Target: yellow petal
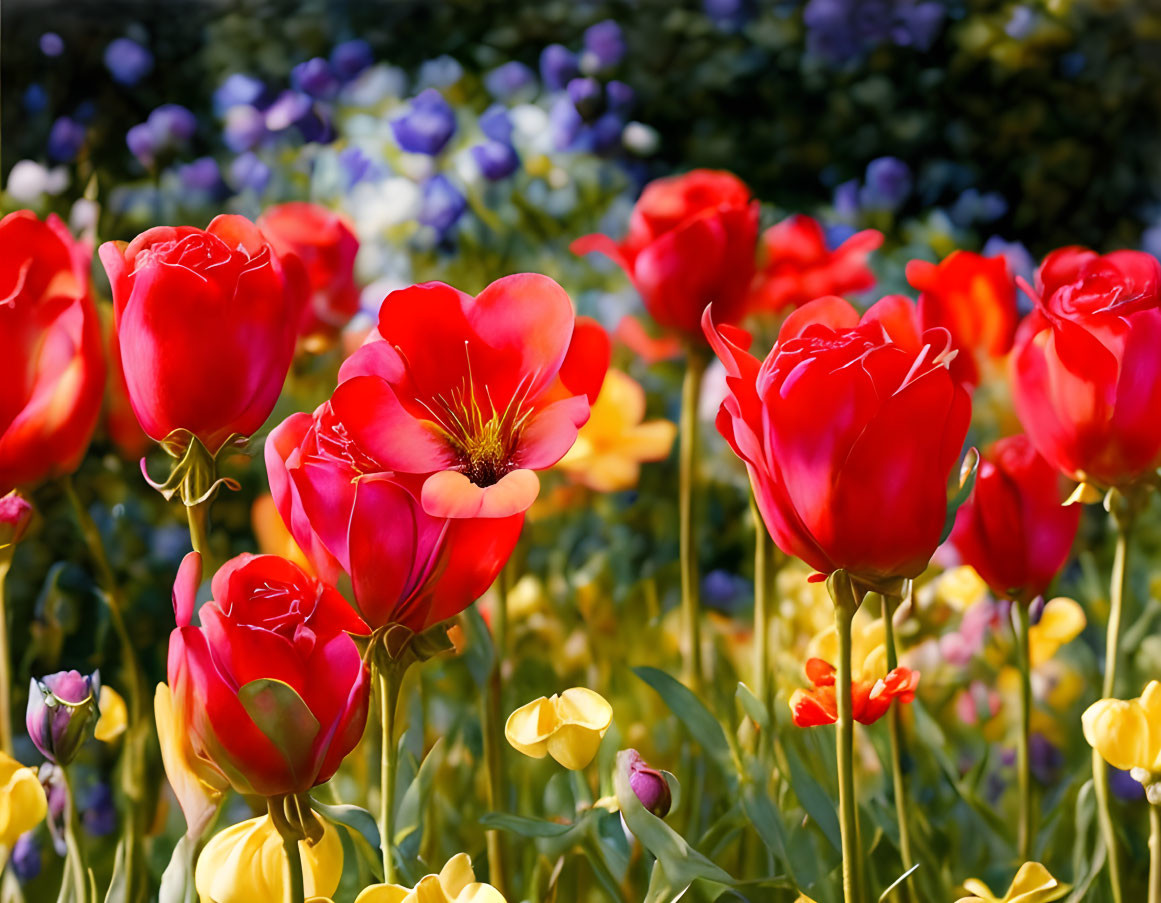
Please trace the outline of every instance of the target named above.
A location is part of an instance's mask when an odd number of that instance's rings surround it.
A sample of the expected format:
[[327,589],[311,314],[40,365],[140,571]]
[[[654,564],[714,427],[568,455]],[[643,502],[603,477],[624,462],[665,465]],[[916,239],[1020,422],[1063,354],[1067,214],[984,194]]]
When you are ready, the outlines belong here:
[[547,739],[558,725],[555,708],[550,700],[545,697],[541,697],[511,712],[505,726],[505,735],[509,743],[518,751],[532,758],[543,758],[547,753]]
[[1061,646],[1073,640],[1082,632],[1086,625],[1086,619],[1083,608],[1075,600],[1065,597],[1058,597],[1049,601],[1045,606],[1040,621],[1029,629],[1029,641],[1031,664],[1035,667],[1047,661],[1054,656]]
[[[1000,903],[1000,900],[992,894],[991,890],[980,879],[970,878],[963,882],[964,889],[974,896],[963,899],[973,901],[978,900],[984,903]],[[962,899],[959,903],[963,903]]]
[[595,757],[600,745],[604,732],[595,730],[579,725],[564,725],[547,740],[548,753],[560,764],[570,770],[580,770],[588,766]]
[[[201,903],[252,903],[259,900],[282,900],[287,898],[287,869],[282,838],[268,816],[261,816],[232,826],[214,836],[201,853],[195,871],[195,884]],[[302,840],[299,847],[306,896],[332,897],[338,887],[342,872],[342,845],[337,830],[323,819],[324,836],[313,846]]]
[[198,757],[189,744],[183,723],[177,718],[169,686],[162,682],[156,687],[154,704],[156,724],[165,772],[187,822],[187,833],[198,838],[208,825],[217,809],[228,782],[214,766]]
[[582,725],[590,729],[600,731],[602,735],[612,722],[613,712],[611,705],[599,694],[586,688],[575,687],[564,691],[556,701],[556,706],[559,722]]
[[36,826],[44,819],[47,811],[46,795],[34,769],[26,766],[0,751],[0,846],[12,847],[20,835]]
[[397,885],[378,884],[369,887],[360,892],[354,903],[403,903],[412,892],[408,889]]
[[99,741],[110,743],[118,737],[125,731],[127,724],[127,706],[120,694],[112,688],[106,685],[101,685],[98,706],[100,715],[95,726],[94,736]]
[[1026,862],[1019,869],[1007,894],[1004,899],[1004,903],[1050,903],[1066,895],[1072,887],[1057,881],[1040,862]]
[[466,853],[460,853],[449,859],[439,874],[439,883],[448,896],[453,899],[467,886],[475,882],[475,877],[470,858]]
[[1147,768],[1151,766],[1153,758],[1150,754],[1150,729],[1145,713],[1139,702],[1110,699],[1102,699],[1091,705],[1082,715],[1082,725],[1085,738],[1110,765],[1125,770],[1136,767]]
[[455,899],[454,903],[506,903],[505,898],[498,890],[490,885],[481,883],[473,883],[465,888]]

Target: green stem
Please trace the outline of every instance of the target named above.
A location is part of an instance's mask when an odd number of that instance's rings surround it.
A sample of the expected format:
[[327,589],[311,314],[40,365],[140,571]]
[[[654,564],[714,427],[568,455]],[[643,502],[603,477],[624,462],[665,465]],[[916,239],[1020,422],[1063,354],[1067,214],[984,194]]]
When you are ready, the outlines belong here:
[[[73,784],[66,767],[60,766],[58,770],[65,788],[66,808],[64,828],[67,856],[67,867],[72,879],[74,899],[77,903],[84,903],[88,898],[88,889],[87,872],[79,839],[79,825]],[[62,878],[62,892],[64,882],[67,878]]]
[[[483,704],[482,723],[484,746],[484,761],[487,779],[487,803],[491,811],[504,812],[506,797],[502,734],[503,730],[503,670],[508,641],[508,607],[512,578],[510,565],[501,570],[498,580],[498,596],[492,623],[494,660]],[[502,832],[491,828],[485,834],[489,873],[488,882],[505,896],[505,852]]]
[[837,714],[836,737],[843,885],[845,903],[863,903],[862,866],[857,834],[857,814],[854,783],[853,754],[852,677],[852,621],[858,605],[849,577],[842,571],[831,576],[830,584],[835,610],[835,625],[839,645],[835,689]]
[[208,518],[210,501],[207,500],[198,504],[186,507],[187,518],[191,540],[192,549],[202,555],[204,568],[209,569],[208,526]]
[[398,760],[398,749],[395,738],[395,725],[398,701],[402,680],[401,669],[389,664],[385,667],[373,663],[380,699],[382,736],[381,745],[380,817],[379,821],[384,879],[386,884],[397,884],[397,876],[394,858],[394,808]]
[[0,549],[0,751],[11,756],[13,749],[12,741],[11,700],[11,668],[8,639],[6,595],[5,593],[6,579],[12,563],[14,549],[10,548]]
[[755,528],[754,586],[754,607],[753,690],[755,695],[763,705],[769,708],[767,693],[769,669],[769,594],[772,565],[771,543],[755,499],[751,494],[751,511]]
[[283,845],[288,871],[287,897],[288,903],[305,903],[305,890],[304,877],[299,843],[299,839],[288,834],[283,834]]
[[[1132,526],[1132,511],[1126,510],[1118,515],[1114,508],[1114,519],[1117,529],[1116,546],[1110,586],[1110,606],[1106,637],[1105,670],[1102,689],[1102,698],[1114,698],[1119,650],[1119,639],[1127,577],[1128,550]],[[1112,893],[1113,903],[1123,903],[1123,894],[1120,857],[1111,809],[1107,765],[1101,754],[1094,749],[1092,758],[1094,787],[1098,811],[1098,819],[1107,854],[1108,871]],[[1129,500],[1114,498],[1114,504],[1119,501],[1129,506]]]
[[[911,847],[906,788],[902,766],[904,747],[902,732],[902,711],[899,702],[894,702],[889,708],[887,717],[891,752],[893,790],[900,843],[900,855],[903,873],[908,872],[914,864]],[[890,597],[882,594],[882,614],[884,622],[888,672],[898,666],[898,654],[893,623],[894,606]],[[910,901],[913,897],[910,877],[899,886],[900,899]]]
[[1020,862],[1030,861],[1034,834],[1030,758],[1031,711],[1032,704],[1031,685],[1031,669],[1029,639],[1030,624],[1028,606],[1016,600],[1013,604],[1013,624],[1015,636],[1018,667],[1021,681],[1019,711],[1020,724],[1017,752],[1017,773],[1019,798],[1018,847]]
[[700,349],[691,348],[688,353],[682,393],[679,458],[679,539],[681,574],[681,595],[684,663],[687,683],[694,692],[699,692],[702,679],[700,613],[697,549],[695,525],[699,443],[698,430],[698,409],[702,381],[707,363],[705,353]]
[[1148,903],[1161,903],[1161,809],[1158,805],[1150,804],[1150,834],[1149,838],[1150,860],[1148,898]]

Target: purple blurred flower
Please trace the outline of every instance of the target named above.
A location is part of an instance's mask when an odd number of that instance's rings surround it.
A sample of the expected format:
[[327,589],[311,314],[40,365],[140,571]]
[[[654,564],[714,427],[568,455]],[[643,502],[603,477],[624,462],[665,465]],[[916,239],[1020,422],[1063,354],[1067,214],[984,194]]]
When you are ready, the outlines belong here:
[[576,140],[583,125],[581,117],[570,99],[566,96],[560,96],[554,103],[549,113],[549,125],[554,147],[558,150],[569,150]]
[[237,191],[248,190],[260,195],[269,183],[272,174],[270,167],[255,154],[251,152],[245,152],[236,157],[230,166],[230,181]]
[[122,37],[114,40],[107,46],[104,55],[104,62],[114,81],[121,85],[132,86],[138,83],[152,71],[154,66],[154,57],[148,49],[130,38]]
[[94,837],[104,837],[113,833],[117,827],[117,814],[111,787],[106,782],[99,782],[90,789],[83,808],[83,824],[86,831]]
[[982,193],[973,187],[962,192],[950,208],[949,215],[953,223],[961,227],[968,227],[976,223],[988,223],[1000,218],[1007,210],[1007,201],[997,192]]
[[327,60],[321,57],[316,57],[296,65],[292,68],[290,77],[292,86],[310,96],[319,99],[329,99],[334,97],[339,89],[339,81]]
[[311,99],[303,93],[291,90],[284,90],[264,112],[266,128],[273,132],[281,132],[295,125],[309,114],[311,110]]
[[1024,40],[1032,34],[1037,24],[1037,13],[1027,5],[1022,4],[1014,7],[1004,29],[1006,34],[1014,40]]
[[733,32],[741,29],[751,17],[753,13],[751,5],[747,0],[703,0],[703,11],[719,30],[727,32]]
[[859,211],[859,183],[856,178],[839,184],[835,189],[832,202],[837,216],[844,218],[853,218]]
[[141,123],[130,128],[126,135],[126,143],[133,156],[146,168],[152,167],[155,161],[158,148],[153,132],[147,123]]
[[670,810],[672,803],[672,794],[665,776],[658,770],[648,765],[636,750],[630,749],[627,756],[630,786],[644,808],[659,818],[664,818]]
[[492,104],[480,116],[478,122],[481,132],[491,140],[506,143],[511,143],[513,129],[507,108],[501,104]]
[[1043,785],[1052,785],[1056,783],[1059,777],[1059,773],[1064,764],[1064,757],[1060,749],[1040,732],[1033,732],[1029,738],[1030,769],[1034,778]]
[[702,598],[706,605],[716,610],[723,611],[732,610],[750,590],[750,584],[738,575],[722,569],[714,569],[705,574],[701,581],[701,590]]
[[456,126],[454,111],[440,93],[433,88],[428,88],[412,99],[407,112],[391,121],[391,128],[397,143],[404,151],[434,156],[441,152],[454,134]]
[[621,26],[614,20],[608,19],[588,27],[584,33],[585,60],[593,63],[593,72],[616,66],[624,56],[626,48]]
[[31,83],[25,91],[23,97],[23,104],[26,112],[31,115],[35,115],[45,110],[48,104],[48,94],[42,85],[38,83]]
[[1007,262],[1009,268],[1013,275],[1022,277],[1031,283],[1033,279],[1036,265],[1035,261],[1028,249],[1019,241],[1007,241],[1001,237],[992,235],[985,243],[982,249],[983,256],[1003,256]]
[[54,32],[45,32],[40,36],[39,43],[39,47],[42,53],[46,56],[55,58],[63,54],[65,47],[63,40],[60,35]]
[[220,170],[216,160],[209,156],[199,158],[189,163],[178,166],[177,173],[182,186],[188,191],[214,193],[220,190],[222,186],[222,179]]
[[424,87],[434,87],[439,88],[448,87],[459,81],[463,75],[463,68],[457,60],[447,54],[425,61],[420,67],[417,76],[417,83]]
[[263,82],[255,77],[244,73],[233,73],[224,80],[214,93],[213,98],[214,111],[220,116],[233,107],[237,106],[258,104],[265,91],[265,86]]
[[99,692],[99,672],[86,676],[74,670],[54,673],[39,680],[32,678],[26,715],[26,726],[30,739],[45,758],[56,764],[67,765],[74,757],[89,734],[96,710],[96,699]]
[[941,3],[927,0],[809,0],[803,11],[803,20],[807,30],[807,42],[810,52],[837,64],[845,63],[884,43],[927,50],[937,37],[944,13]]
[[348,146],[338,154],[338,161],[343,172],[345,189],[349,191],[352,187],[362,181],[375,178],[378,174],[378,168],[372,159],[359,148],[355,146]]
[[486,179],[494,182],[505,178],[512,174],[519,167],[520,159],[510,144],[503,142],[490,140],[470,147],[470,153],[474,162]]
[[539,65],[542,81],[548,90],[555,91],[563,89],[567,83],[579,73],[579,66],[576,54],[559,44],[550,44],[543,49],[540,56]]
[[836,250],[857,231],[856,227],[847,223],[834,223],[824,225],[824,230],[827,247],[832,251]]
[[341,80],[347,81],[356,77],[372,65],[373,61],[373,53],[369,44],[361,39],[352,39],[338,44],[332,49],[330,60],[332,68]]
[[56,162],[69,162],[75,159],[85,142],[86,132],[85,127],[70,117],[65,116],[57,118],[50,129],[47,148],[50,159]]
[[337,135],[326,107],[322,105],[314,105],[309,108],[306,114],[295,123],[304,141],[316,143],[328,143],[334,141]]
[[623,115],[628,114],[635,101],[635,91],[627,84],[618,80],[611,80],[605,86],[605,95],[607,104],[610,110]]
[[196,133],[197,121],[193,113],[182,105],[169,103],[160,105],[149,114],[146,123],[150,128],[158,142],[159,147],[171,147],[188,141]]
[[418,220],[421,224],[432,227],[442,236],[458,221],[467,208],[466,200],[460,191],[442,174],[437,174],[425,182],[423,186],[421,207]]
[[1144,786],[1131,776],[1130,771],[1108,766],[1109,783],[1112,793],[1120,799],[1129,802],[1139,802],[1145,800],[1146,794]]
[[570,100],[584,122],[591,122],[604,111],[604,93],[600,82],[591,77],[581,77],[570,80],[567,86],[567,92]]
[[223,140],[227,147],[236,153],[249,150],[261,143],[268,133],[266,116],[255,107],[248,105],[235,105],[226,110],[222,136]]
[[859,199],[862,206],[875,210],[896,211],[904,202],[910,194],[912,186],[912,178],[910,169],[905,162],[895,157],[885,156],[871,161],[867,166],[863,186],[860,192]]
[[510,61],[493,69],[484,76],[484,85],[489,94],[497,100],[508,100],[519,94],[527,92],[536,85],[536,76],[529,67],[519,61]]
[[36,841],[34,831],[27,831],[19,837],[13,847],[9,860],[9,864],[17,878],[22,882],[28,882],[34,879],[41,873],[42,861],[39,846]]

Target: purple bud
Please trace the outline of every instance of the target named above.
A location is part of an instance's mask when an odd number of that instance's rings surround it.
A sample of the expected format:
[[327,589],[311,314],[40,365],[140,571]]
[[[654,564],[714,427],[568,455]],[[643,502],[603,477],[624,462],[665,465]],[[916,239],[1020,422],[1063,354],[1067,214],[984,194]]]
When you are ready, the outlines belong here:
[[150,51],[132,39],[123,37],[114,40],[106,48],[104,55],[104,63],[115,81],[121,85],[132,86],[138,83],[152,71],[154,66],[154,57]]
[[488,72],[484,77],[485,88],[492,97],[499,100],[508,100],[521,93],[535,86],[536,77],[529,67],[519,61],[510,61]]
[[481,144],[474,145],[470,149],[471,156],[484,177],[491,181],[497,181],[505,178],[515,172],[519,165],[519,158],[514,149],[507,143],[489,140]]
[[424,182],[421,208],[418,219],[421,224],[432,227],[442,236],[456,223],[466,210],[467,203],[461,192],[442,174],[438,174]]
[[337,94],[339,87],[339,81],[326,58],[316,57],[294,66],[291,72],[291,84],[297,89],[312,97],[319,99],[330,99]]
[[671,791],[665,776],[658,770],[647,765],[636,750],[629,750],[629,784],[643,806],[650,812],[659,818],[663,818],[669,813],[672,803]]
[[400,148],[408,152],[435,156],[443,150],[455,132],[456,124],[454,111],[439,92],[433,88],[428,88],[413,98],[407,112],[391,121],[392,132]]
[[230,167],[230,181],[237,191],[248,190],[260,195],[269,183],[271,176],[270,167],[252,152],[246,152],[235,158]]
[[65,766],[72,760],[89,734],[96,707],[96,697],[99,691],[99,673],[84,675],[74,670],[58,672],[39,679],[32,678],[26,717],[26,725],[30,739],[47,760]]
[[86,136],[86,130],[82,125],[69,117],[65,116],[57,119],[52,125],[48,140],[48,155],[54,162],[69,162],[75,159],[84,144]]
[[586,55],[594,59],[598,70],[616,66],[623,58],[626,48],[621,28],[615,20],[608,19],[589,27],[584,34],[584,44]]
[[17,840],[11,853],[9,863],[16,877],[22,882],[30,882],[40,874],[42,863],[39,847],[35,840],[34,831],[28,831],[21,835]]
[[539,64],[542,81],[548,89],[554,91],[563,89],[566,84],[580,72],[576,54],[559,44],[549,44],[541,53]]
[[213,100],[214,109],[220,116],[232,107],[243,105],[257,105],[265,91],[265,87],[262,81],[250,75],[242,73],[234,73],[227,77],[214,93]]
[[15,490],[0,498],[0,550],[9,547],[20,541],[27,529],[33,514],[33,508],[30,502]]
[[604,93],[600,83],[595,79],[590,77],[574,78],[567,84],[567,92],[570,99],[583,121],[591,122],[604,111]]
[[337,44],[331,51],[330,62],[335,72],[341,80],[346,81],[353,79],[372,65],[373,61],[373,53],[369,44],[361,39],[353,39]]
[[905,162],[895,157],[885,156],[871,161],[866,168],[864,184],[860,194],[860,201],[864,207],[892,212],[899,208],[911,193],[912,179],[910,170]]
[[53,58],[58,57],[64,52],[65,46],[63,40],[60,35],[54,32],[44,32],[39,39],[39,48],[44,55]]

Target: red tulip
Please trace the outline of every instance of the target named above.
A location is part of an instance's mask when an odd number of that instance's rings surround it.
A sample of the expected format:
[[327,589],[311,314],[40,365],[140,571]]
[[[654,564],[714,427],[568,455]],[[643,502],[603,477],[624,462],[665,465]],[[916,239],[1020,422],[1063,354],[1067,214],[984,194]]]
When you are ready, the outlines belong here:
[[105,378],[99,319],[90,290],[91,247],[73,239],[62,222],[53,214],[44,223],[29,211],[17,211],[0,219],[0,496],[17,486],[33,484],[75,471],[86,451],[99,414]]
[[1154,471],[1161,462],[1161,349],[1161,264],[1148,253],[1121,250],[1104,256],[1072,246],[1054,252],[1045,259],[1037,275],[1036,308],[1019,327],[1012,359],[1013,395],[1018,416],[1036,449],[1058,469],[1079,481],[1106,487],[1124,486]]
[[[878,680],[858,680],[851,683],[852,717],[861,723],[870,725],[886,714],[892,701],[897,699],[901,703],[913,702],[920,674],[906,667],[897,667]],[[795,691],[790,701],[793,723],[800,728],[832,724],[837,721],[837,707],[835,695],[835,668],[823,659],[811,658],[806,662],[805,671],[812,685],[811,689]]]
[[312,414],[294,414],[272,431],[266,442],[266,460],[272,495],[284,523],[317,572],[326,581],[335,582],[343,572],[349,574],[357,608],[372,629],[398,622],[417,632],[456,615],[486,591],[508,559],[521,531],[523,512],[497,519],[461,518],[451,520],[426,514],[419,500],[423,477],[387,472],[356,445],[327,402]]
[[289,367],[305,291],[305,277],[296,257],[276,255],[257,227],[241,216],[223,215],[214,219],[205,231],[191,227],[157,227],[144,232],[130,243],[108,241],[100,249],[100,257],[110,278],[121,357],[132,407],[145,432],[181,452],[191,433],[214,455],[232,435],[249,436],[259,429],[275,404]]
[[715,322],[736,323],[746,314],[758,229],[759,203],[751,198],[748,188],[731,173],[697,169],[683,175],[655,180],[646,187],[634,208],[627,238],[619,244],[607,236],[596,234],[576,239],[570,248],[576,255],[597,251],[605,254],[625,270],[642,297],[648,311],[660,325],[702,342],[700,323],[703,310],[713,303]]
[[883,235],[875,229],[863,230],[851,236],[832,251],[828,246],[824,230],[817,220],[805,215],[793,215],[766,230],[761,239],[763,261],[760,265],[753,289],[752,304],[756,309],[778,311],[788,307],[799,307],[812,300],[829,295],[843,296],[873,288],[876,278],[867,264],[868,255],[882,244]]
[[1018,318],[1014,280],[1003,257],[985,257],[971,252],[956,251],[937,265],[926,261],[914,260],[907,264],[906,273],[909,283],[921,292],[918,305],[919,319],[923,329],[942,326],[950,332],[955,347],[960,351],[952,365],[952,372],[970,387],[978,385],[981,377],[980,366],[990,359],[1001,359],[1011,349]]
[[589,395],[598,389],[608,358],[565,363],[576,325],[571,303],[563,290],[547,276],[522,273],[495,281],[475,299],[443,283],[429,283],[390,293],[382,305],[378,329],[382,341],[368,342],[345,362],[330,406],[345,433],[381,472],[418,476],[418,495],[425,513],[438,518],[506,518],[526,511],[539,493],[538,471],[552,466],[568,451],[589,414]]
[[194,551],[184,558],[174,588],[173,599],[177,626],[170,638],[167,676],[178,718],[184,722],[194,752],[215,765],[239,793],[273,796],[302,793],[332,777],[344,757],[356,746],[363,734],[368,706],[369,672],[351,635],[370,632],[337,591],[312,577],[287,560],[271,555],[240,555],[219,568],[212,581],[212,600],[197,609],[201,627],[191,625],[201,573],[201,556]]
[[809,303],[788,316],[775,347],[763,363],[746,352],[751,337],[736,327],[715,325],[707,311],[705,333],[726,367],[729,393],[717,416],[718,429],[746,464],[762,516],[777,546],[826,575],[841,568],[869,581],[919,575],[940,542],[946,514],[946,484],[967,432],[971,404],[966,391],[949,375],[950,337],[943,328],[924,331],[919,349],[898,342],[891,331],[899,298],[884,299],[860,319],[855,309],[841,298],[829,297]]
[[256,222],[278,255],[295,254],[305,267],[310,293],[309,303],[304,307],[298,330],[299,336],[334,338],[359,309],[359,290],[354,277],[354,264],[359,242],[350,224],[345,217],[317,204],[302,202],[292,202],[268,208]]
[[950,539],[966,563],[975,569],[996,595],[1026,603],[1043,594],[1068,557],[1080,521],[1080,505],[1063,505],[1062,475],[1039,454],[1025,435],[1018,435],[998,440],[981,459],[973,491],[967,501],[959,508]]

